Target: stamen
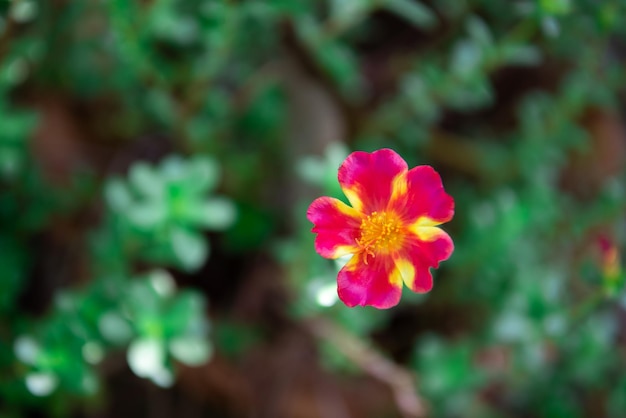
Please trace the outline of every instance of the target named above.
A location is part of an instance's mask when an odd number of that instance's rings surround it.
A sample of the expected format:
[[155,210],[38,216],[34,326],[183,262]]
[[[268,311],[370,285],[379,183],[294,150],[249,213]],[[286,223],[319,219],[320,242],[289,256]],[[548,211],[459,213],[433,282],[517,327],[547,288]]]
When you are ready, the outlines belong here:
[[401,246],[403,237],[401,230],[401,225],[397,217],[392,213],[374,211],[369,215],[363,219],[360,228],[360,237],[355,240],[357,244],[365,254],[363,262],[368,263],[367,256],[375,257],[376,252],[389,252]]

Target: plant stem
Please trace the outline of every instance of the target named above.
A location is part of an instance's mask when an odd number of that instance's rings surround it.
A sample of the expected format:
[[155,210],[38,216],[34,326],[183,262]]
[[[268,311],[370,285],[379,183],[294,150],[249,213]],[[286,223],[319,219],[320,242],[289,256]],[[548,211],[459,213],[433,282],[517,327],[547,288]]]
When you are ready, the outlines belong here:
[[426,417],[427,408],[424,401],[419,395],[416,387],[415,376],[363,342],[356,336],[327,320],[318,317],[308,321],[308,327],[311,333],[318,338],[328,341],[364,372],[386,384],[390,387],[399,411],[404,418],[421,418]]

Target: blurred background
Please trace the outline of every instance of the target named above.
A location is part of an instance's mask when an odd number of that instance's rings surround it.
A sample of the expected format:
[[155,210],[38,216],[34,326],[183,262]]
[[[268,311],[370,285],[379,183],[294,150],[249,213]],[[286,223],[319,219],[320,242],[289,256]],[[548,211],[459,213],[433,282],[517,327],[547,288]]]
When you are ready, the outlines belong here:
[[[626,299],[624,266],[626,234],[626,25],[626,0],[203,0],[0,0],[0,417],[151,418],[405,418],[430,417],[529,418],[626,417]],[[392,147],[412,165],[433,164],[456,203],[456,217],[444,227],[454,239],[456,251],[435,273],[435,288],[427,295],[405,292],[400,305],[390,310],[345,307],[337,298],[335,279],[341,264],[316,255],[305,208],[319,195],[342,197],[336,178],[339,164],[352,150],[371,150]]]

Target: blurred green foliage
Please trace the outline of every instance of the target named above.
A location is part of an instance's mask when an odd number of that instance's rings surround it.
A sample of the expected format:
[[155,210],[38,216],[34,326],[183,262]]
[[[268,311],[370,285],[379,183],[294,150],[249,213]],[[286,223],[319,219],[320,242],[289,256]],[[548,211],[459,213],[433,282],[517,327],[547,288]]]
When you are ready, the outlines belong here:
[[[418,377],[417,389],[435,417],[622,417],[626,406],[626,360],[624,353],[626,205],[624,142],[626,29],[621,21],[626,5],[624,0],[523,0],[508,2],[489,0],[328,0],[208,1],[156,0],[139,2],[86,0],[74,1],[0,0],[0,399],[0,416],[17,417],[35,408],[60,417],[104,395],[101,386],[109,371],[127,367],[136,375],[166,388],[175,383],[179,363],[194,367],[208,362],[216,349],[235,361],[265,338],[262,326],[237,324],[237,311],[210,312],[203,282],[220,283],[236,293],[246,286],[229,277],[203,275],[208,259],[220,266],[226,254],[239,262],[264,256],[285,274],[272,276],[290,297],[269,302],[298,325],[321,316],[394,359]],[[315,254],[305,208],[318,194],[342,197],[335,170],[349,151],[394,147],[411,165],[431,164],[442,173],[446,190],[456,199],[456,218],[447,228],[456,243],[455,253],[435,274],[435,289],[428,295],[405,294],[397,310],[349,309],[337,302],[335,279],[342,262],[325,260]],[[320,360],[336,373],[355,373],[354,361],[330,340],[320,339]],[[75,244],[73,259],[50,265],[40,260],[55,249],[36,244],[59,234]],[[49,101],[72,114],[77,138],[71,138],[50,120]],[[318,114],[320,105],[342,122],[341,143],[320,137],[331,122]],[[55,172],[54,150],[66,157],[67,179]],[[157,157],[145,150],[155,144],[161,148]],[[315,100],[319,91],[328,97],[326,105]]]
[[139,256],[155,262],[168,264],[175,263],[181,268],[193,270],[199,268],[206,259],[208,252],[207,243],[198,228],[217,230],[228,228],[234,222],[236,210],[231,201],[220,197],[205,197],[216,187],[218,180],[218,168],[215,162],[206,158],[197,158],[188,161],[174,157],[170,157],[155,169],[144,163],[134,164],[129,173],[128,185],[118,179],[114,179],[107,184],[105,192],[108,204],[113,214],[111,229],[120,229],[125,235],[120,239],[129,241],[121,245],[134,247]]

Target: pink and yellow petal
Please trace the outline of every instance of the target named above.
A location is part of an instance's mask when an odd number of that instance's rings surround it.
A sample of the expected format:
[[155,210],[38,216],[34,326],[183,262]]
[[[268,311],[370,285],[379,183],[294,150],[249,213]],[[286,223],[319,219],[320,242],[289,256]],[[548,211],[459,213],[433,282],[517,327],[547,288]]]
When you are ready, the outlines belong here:
[[445,192],[440,176],[432,167],[423,165],[415,167],[407,172],[404,179],[398,177],[394,184],[394,198],[390,201],[389,208],[399,213],[403,218],[412,223],[419,220],[422,225],[434,226],[451,220],[454,214],[454,199]]
[[357,151],[348,156],[339,169],[338,179],[344,193],[354,208],[359,211],[364,213],[385,210],[392,195],[394,178],[408,170],[407,164],[395,151],[388,149],[382,149],[371,153]]
[[[402,279],[399,272],[396,268],[392,258],[383,256],[373,257],[362,252],[354,255],[338,274],[338,296],[348,307],[361,306],[371,306],[381,309],[390,308],[398,304],[402,291]],[[364,261],[367,256],[367,265]]]
[[417,247],[424,256],[430,263],[432,267],[438,267],[440,261],[445,261],[450,257],[454,250],[454,244],[450,236],[443,230],[438,227],[430,226],[414,226],[409,228],[410,234],[407,240],[407,247]]
[[433,286],[433,280],[430,268],[424,260],[420,259],[419,255],[415,254],[411,256],[396,256],[394,260],[396,267],[400,274],[405,285],[414,292],[419,293],[425,293],[430,291]]
[[408,172],[403,172],[393,178],[392,182],[391,195],[387,206],[387,210],[391,210],[404,209],[405,204],[407,199],[408,188],[407,175]]
[[358,251],[356,240],[359,236],[359,227],[361,223],[361,214],[338,199],[327,197],[320,197],[311,203],[307,211],[307,219],[315,225],[311,231],[318,234],[315,240],[315,249],[322,257],[334,259]]
[[438,267],[440,262],[449,258],[454,249],[454,245],[448,234],[444,231],[436,227],[421,227],[409,235],[403,249],[394,254],[394,262],[401,275],[405,285],[415,292],[422,293],[430,291],[433,285],[433,280],[429,269]]

